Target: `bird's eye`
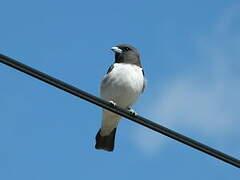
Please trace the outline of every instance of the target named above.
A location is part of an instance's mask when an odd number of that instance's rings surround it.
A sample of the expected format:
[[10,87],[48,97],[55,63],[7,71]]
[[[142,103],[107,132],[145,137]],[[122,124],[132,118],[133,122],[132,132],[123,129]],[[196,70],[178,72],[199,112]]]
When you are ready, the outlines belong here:
[[123,48],[127,51],[129,51],[131,49],[128,47]]

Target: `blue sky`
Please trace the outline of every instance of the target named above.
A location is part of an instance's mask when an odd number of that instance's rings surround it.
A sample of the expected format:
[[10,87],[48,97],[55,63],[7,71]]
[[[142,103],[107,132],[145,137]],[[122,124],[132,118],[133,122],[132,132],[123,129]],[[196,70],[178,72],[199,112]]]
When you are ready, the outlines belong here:
[[[240,128],[239,114],[240,90],[239,79],[240,71],[240,53],[239,49],[240,43],[240,2],[235,0],[169,1],[98,1],[32,1],[28,0],[16,1],[1,1],[0,18],[1,22],[0,37],[1,41],[0,52],[18,60],[95,95],[99,95],[99,84],[108,67],[113,61],[113,54],[109,49],[114,45],[124,42],[129,43],[137,47],[141,54],[142,62],[148,82],[146,90],[134,108],[139,114],[236,157],[240,158],[239,132]],[[125,119],[121,121],[117,134],[115,151],[111,153],[94,150],[95,135],[100,126],[101,116],[101,109],[96,106],[77,98],[1,64],[0,63],[1,96],[0,107],[1,111],[0,132],[0,179],[9,180],[18,180],[87,179],[157,179],[216,179],[220,180],[240,178],[239,170],[229,165],[168,138],[151,131]]]

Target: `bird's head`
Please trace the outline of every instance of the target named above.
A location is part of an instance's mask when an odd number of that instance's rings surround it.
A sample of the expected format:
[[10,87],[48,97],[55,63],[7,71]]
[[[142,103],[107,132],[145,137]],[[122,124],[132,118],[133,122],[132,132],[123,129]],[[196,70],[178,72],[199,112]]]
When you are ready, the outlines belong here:
[[123,63],[134,64],[141,67],[140,58],[139,54],[136,48],[128,44],[120,44],[111,48],[112,51],[115,52],[115,63]]

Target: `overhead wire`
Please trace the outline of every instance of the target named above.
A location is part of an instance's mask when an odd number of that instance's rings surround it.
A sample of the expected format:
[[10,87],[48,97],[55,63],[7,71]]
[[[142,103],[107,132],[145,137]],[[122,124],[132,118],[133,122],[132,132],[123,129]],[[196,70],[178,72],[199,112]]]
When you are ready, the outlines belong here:
[[[119,115],[148,128],[152,130],[167,136],[193,148],[205,153],[216,158],[234,166],[240,168],[240,160],[213,148],[181,134],[154,122],[148,119],[138,115],[132,115],[129,111],[124,109],[117,106],[113,106],[112,103],[106,101],[69,84],[40,71],[22,63],[0,53],[0,62],[4,64],[20,71],[38,79],[53,86],[71,94],[110,111]],[[2,85],[5,82],[1,82]]]

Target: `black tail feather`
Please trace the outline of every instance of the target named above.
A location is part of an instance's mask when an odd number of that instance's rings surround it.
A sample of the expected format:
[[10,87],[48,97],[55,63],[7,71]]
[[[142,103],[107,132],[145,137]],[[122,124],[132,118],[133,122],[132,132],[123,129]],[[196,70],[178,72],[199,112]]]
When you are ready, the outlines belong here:
[[95,147],[96,149],[100,149],[105,150],[110,152],[114,150],[114,143],[115,141],[116,127],[109,135],[105,136],[101,136],[100,132],[101,130],[101,128],[98,132],[95,139],[96,139],[96,143]]

